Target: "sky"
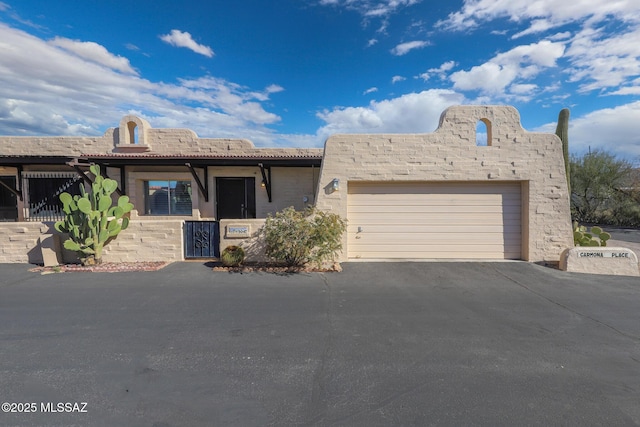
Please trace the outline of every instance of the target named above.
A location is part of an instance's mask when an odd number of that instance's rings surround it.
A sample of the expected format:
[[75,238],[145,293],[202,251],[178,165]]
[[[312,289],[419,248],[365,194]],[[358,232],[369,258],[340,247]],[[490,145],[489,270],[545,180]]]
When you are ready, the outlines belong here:
[[0,0],[0,135],[35,136],[100,136],[129,113],[145,118],[154,128],[189,128],[202,137],[251,139],[257,147],[322,147],[328,136],[338,133],[427,133],[436,130],[440,115],[448,106],[462,104],[513,105],[520,111],[522,126],[529,131],[554,132],[561,108],[570,108],[570,151],[577,156],[599,148],[640,165],[640,1],[636,0],[193,0],[168,1],[158,0]]

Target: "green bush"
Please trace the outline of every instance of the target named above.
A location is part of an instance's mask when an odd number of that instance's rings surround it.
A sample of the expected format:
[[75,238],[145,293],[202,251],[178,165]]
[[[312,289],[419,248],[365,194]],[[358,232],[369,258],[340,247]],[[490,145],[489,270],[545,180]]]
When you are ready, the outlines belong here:
[[288,266],[302,266],[308,264],[320,265],[324,262],[333,261],[338,253],[342,248],[342,235],[346,229],[346,222],[339,215],[318,210],[314,208],[309,208],[304,211],[296,211],[292,206],[274,214],[276,216],[268,215],[265,224],[261,229],[261,234],[266,246],[265,251],[267,256]]
[[240,266],[244,262],[245,258],[245,252],[243,248],[235,245],[231,245],[226,247],[221,254],[221,259],[223,266],[234,267]]
[[637,206],[638,200],[634,199],[634,190],[638,185],[634,178],[632,165],[628,161],[619,159],[605,151],[595,150],[580,157],[572,156],[570,165],[571,171],[571,204],[572,218],[582,223],[596,223],[616,225],[632,225],[637,219],[637,215],[633,215],[633,206]]

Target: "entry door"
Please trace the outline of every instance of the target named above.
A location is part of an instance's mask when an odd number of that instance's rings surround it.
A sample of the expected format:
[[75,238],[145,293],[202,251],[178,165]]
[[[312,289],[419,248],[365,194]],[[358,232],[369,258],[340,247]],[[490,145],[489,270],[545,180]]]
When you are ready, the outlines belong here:
[[[2,185],[0,185],[0,221],[17,221],[18,216],[17,203],[17,198],[15,194]],[[2,182],[12,188],[16,188],[16,177],[0,177]]]
[[256,218],[255,187],[255,178],[251,177],[243,178],[230,177],[226,178],[216,178],[216,192],[217,214],[217,219],[229,219],[252,218]]

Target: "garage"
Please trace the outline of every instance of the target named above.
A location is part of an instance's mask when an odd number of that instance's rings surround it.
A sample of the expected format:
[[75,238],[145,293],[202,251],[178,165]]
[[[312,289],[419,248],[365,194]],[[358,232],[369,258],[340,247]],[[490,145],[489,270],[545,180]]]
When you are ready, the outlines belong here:
[[348,182],[348,200],[347,207],[348,225],[347,252],[349,260],[404,259],[522,259],[522,229],[521,182],[428,182]]

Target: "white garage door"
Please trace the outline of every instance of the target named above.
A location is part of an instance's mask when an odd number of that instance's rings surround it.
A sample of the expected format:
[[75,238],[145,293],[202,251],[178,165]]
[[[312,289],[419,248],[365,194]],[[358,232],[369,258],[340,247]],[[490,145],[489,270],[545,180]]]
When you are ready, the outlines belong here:
[[521,259],[521,188],[519,183],[350,183],[348,185],[348,258],[353,259],[473,259]]

